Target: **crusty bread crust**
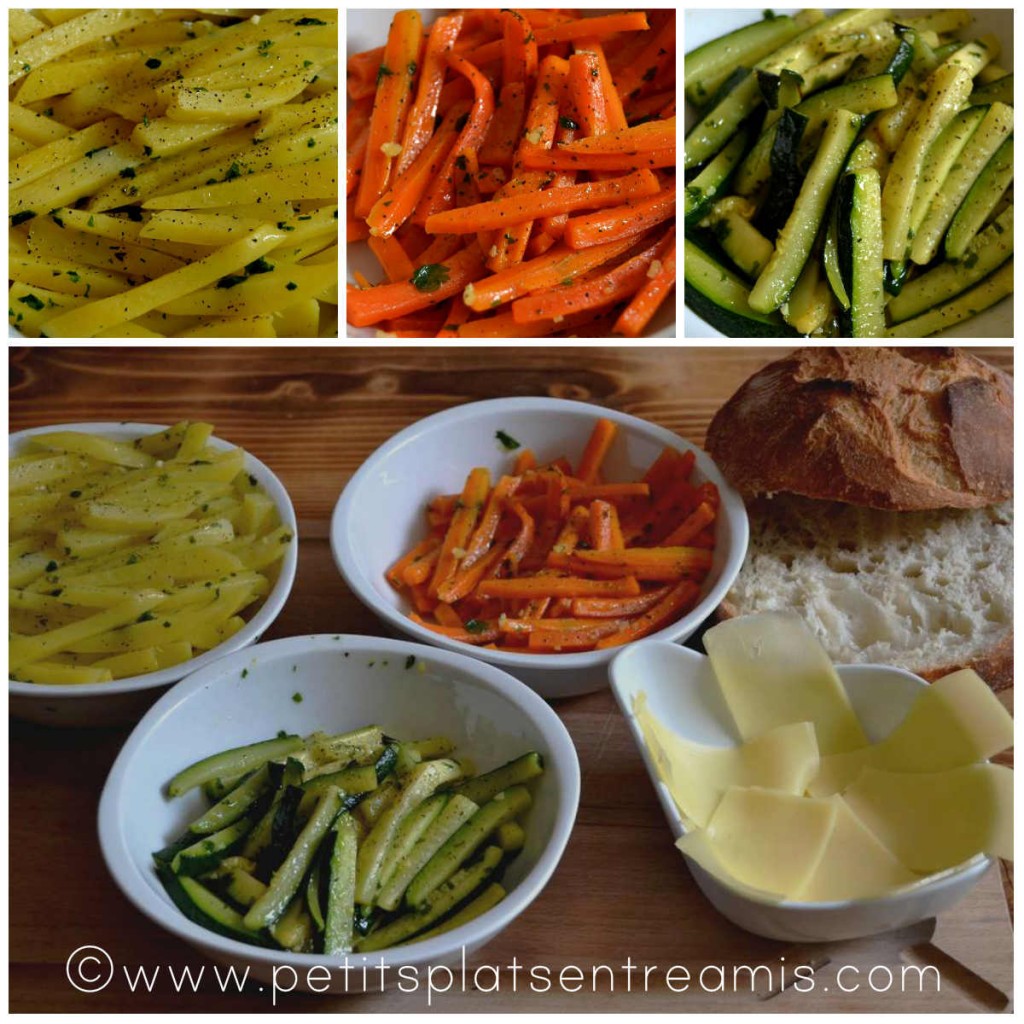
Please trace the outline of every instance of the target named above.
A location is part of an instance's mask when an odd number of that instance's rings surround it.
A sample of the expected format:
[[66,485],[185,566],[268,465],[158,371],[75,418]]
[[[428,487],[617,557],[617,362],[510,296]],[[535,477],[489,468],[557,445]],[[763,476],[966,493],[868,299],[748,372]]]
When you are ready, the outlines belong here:
[[947,508],[976,508],[1007,500],[1013,493],[1013,429],[1012,386],[1008,375],[963,350],[804,347],[754,374],[716,414],[707,433],[706,448],[729,480],[746,496],[784,492],[876,508],[901,511]]

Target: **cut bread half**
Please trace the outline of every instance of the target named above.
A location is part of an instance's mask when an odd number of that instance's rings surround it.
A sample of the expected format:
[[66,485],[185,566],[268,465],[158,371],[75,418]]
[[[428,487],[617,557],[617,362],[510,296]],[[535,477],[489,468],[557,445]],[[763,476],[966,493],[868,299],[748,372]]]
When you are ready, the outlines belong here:
[[837,664],[878,663],[902,667],[932,680],[962,667],[973,667],[996,690],[1012,685],[1012,505],[1008,502],[984,508],[904,512],[890,512],[789,495],[750,501],[750,544],[744,566],[720,610],[724,616],[785,609],[801,613]]

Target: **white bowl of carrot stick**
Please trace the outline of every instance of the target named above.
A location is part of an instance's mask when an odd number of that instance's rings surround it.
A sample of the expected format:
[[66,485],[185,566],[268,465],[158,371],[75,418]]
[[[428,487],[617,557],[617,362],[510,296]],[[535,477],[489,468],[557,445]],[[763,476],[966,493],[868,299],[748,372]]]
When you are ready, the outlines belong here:
[[348,336],[441,337],[673,337],[675,333],[675,10],[601,11],[583,14],[541,9],[497,11],[351,11],[348,16],[347,238],[349,243]]
[[332,551],[340,571],[353,592],[393,631],[449,650],[472,654],[512,673],[547,698],[589,693],[606,685],[608,663],[621,646],[647,636],[682,643],[711,614],[736,577],[747,549],[748,525],[743,502],[703,451],[670,431],[630,415],[579,402],[529,396],[470,403],[433,415],[405,429],[371,455],[347,484],[335,508],[331,526]]

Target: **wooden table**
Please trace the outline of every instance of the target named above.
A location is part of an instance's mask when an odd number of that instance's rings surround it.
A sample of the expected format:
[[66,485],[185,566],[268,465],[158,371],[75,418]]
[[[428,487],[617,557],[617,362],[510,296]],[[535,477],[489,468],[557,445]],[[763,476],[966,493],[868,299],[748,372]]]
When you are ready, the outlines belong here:
[[[340,489],[362,460],[393,433],[421,417],[470,399],[539,394],[587,400],[643,416],[700,443],[713,411],[746,377],[780,350],[731,348],[411,349],[240,348],[164,349],[38,348],[12,351],[10,429],[72,421],[129,419],[164,424],[187,418],[211,420],[221,436],[245,446],[277,472],[291,493],[300,522],[300,566],[292,598],[268,636],[313,632],[378,633],[379,625],[346,588],[333,566],[327,540],[329,516]],[[433,1007],[455,1011],[915,1010],[920,1012],[1006,1008],[1011,984],[1012,932],[1005,888],[995,870],[946,918],[877,939],[820,946],[797,946],[763,940],[737,930],[713,911],[696,889],[672,843],[636,749],[608,691],[557,703],[579,751],[583,774],[582,803],[568,851],[541,899],[470,963],[545,965],[555,973],[565,965],[614,967],[597,973],[598,993],[509,995],[506,973],[501,994],[470,990],[433,998]],[[145,919],[124,899],[103,866],[95,834],[95,810],[103,782],[128,730],[52,731],[12,721],[10,735],[10,1007],[16,1011],[98,1012],[259,1011],[271,1008],[269,992],[222,993],[207,970],[198,992],[176,993],[165,972],[152,987],[132,993],[121,974],[101,994],[81,995],[65,979],[64,961],[79,945],[99,944],[118,965],[199,969],[205,958]],[[279,998],[278,1008],[299,1011],[415,1011],[426,1009],[426,994],[391,990],[379,996]],[[899,975],[905,964],[934,964],[941,970],[941,989],[871,992],[866,980],[873,965]],[[812,965],[816,990],[810,994],[779,984],[781,968]],[[718,965],[731,986],[734,965],[764,966],[753,987],[742,970],[737,993],[715,991]],[[1011,370],[1011,348],[983,352],[984,356]],[[643,994],[641,969],[627,970],[627,955],[634,965],[656,966]],[[681,991],[681,970],[665,978],[671,964],[691,971],[689,990]],[[859,991],[844,993],[836,982],[859,979]]]

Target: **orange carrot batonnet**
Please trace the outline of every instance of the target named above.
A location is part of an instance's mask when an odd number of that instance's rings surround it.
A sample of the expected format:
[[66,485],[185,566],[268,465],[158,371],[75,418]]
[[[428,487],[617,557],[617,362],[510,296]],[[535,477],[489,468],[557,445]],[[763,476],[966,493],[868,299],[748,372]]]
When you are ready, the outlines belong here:
[[673,186],[645,199],[631,200],[625,204],[570,219],[566,227],[565,242],[571,249],[584,250],[588,247],[635,236],[674,216],[675,212],[676,192]]
[[676,259],[675,230],[673,225],[668,234],[666,247],[656,256],[654,261],[657,265],[656,273],[645,281],[620,315],[615,325],[615,331],[627,337],[638,337],[644,332],[653,317],[667,298],[675,284],[676,272]]

